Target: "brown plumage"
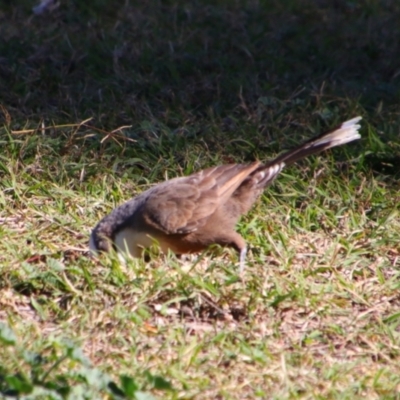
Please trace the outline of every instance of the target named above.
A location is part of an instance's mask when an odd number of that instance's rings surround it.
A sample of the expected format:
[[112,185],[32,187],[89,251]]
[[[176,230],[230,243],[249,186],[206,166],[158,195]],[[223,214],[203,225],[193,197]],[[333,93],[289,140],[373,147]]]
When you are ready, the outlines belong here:
[[176,178],[159,184],[153,187],[118,207],[100,221],[93,230],[90,239],[90,247],[93,252],[106,252],[113,248],[123,254],[139,258],[143,248],[150,247],[155,240],[164,252],[171,250],[177,254],[192,253],[202,251],[212,244],[233,247],[240,253],[240,269],[243,270],[246,256],[246,242],[235,230],[235,226],[241,215],[247,213],[266,186],[272,182],[283,168],[307,156],[361,138],[358,132],[360,116],[344,123],[336,130],[319,136],[279,156],[265,165],[257,161],[251,164],[235,164],[223,165],[206,169],[185,177]]

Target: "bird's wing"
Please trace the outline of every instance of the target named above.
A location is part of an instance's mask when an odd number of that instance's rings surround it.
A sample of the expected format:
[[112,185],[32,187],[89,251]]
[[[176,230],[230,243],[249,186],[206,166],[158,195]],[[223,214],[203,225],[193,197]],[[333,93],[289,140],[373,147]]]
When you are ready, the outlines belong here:
[[218,207],[226,202],[247,176],[257,169],[259,161],[248,165],[237,164],[223,165],[203,170],[190,176],[173,179],[158,185],[151,189],[147,199],[143,205],[141,214],[147,224],[168,234],[183,234],[195,231],[206,223],[207,219],[213,214]]

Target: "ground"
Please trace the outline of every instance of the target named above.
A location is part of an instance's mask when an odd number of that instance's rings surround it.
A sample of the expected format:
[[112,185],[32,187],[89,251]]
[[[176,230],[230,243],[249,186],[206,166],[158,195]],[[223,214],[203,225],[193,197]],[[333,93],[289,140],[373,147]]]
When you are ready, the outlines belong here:
[[[33,2],[24,0],[17,3],[5,2],[0,11],[0,189],[0,338],[4,349],[0,355],[0,392],[3,397],[39,398],[234,399],[396,399],[400,397],[400,236],[399,203],[400,132],[399,5],[397,1],[199,1],[90,2],[62,1],[58,8],[41,15],[32,15]],[[270,159],[279,152],[357,115],[362,115],[361,140],[301,162],[285,170],[237,227],[250,246],[245,273],[240,277],[236,252],[215,247],[200,255],[182,259],[152,251],[150,262],[135,260],[121,266],[115,255],[93,259],[88,253],[88,240],[92,227],[115,206],[165,179],[185,175],[216,164]]]

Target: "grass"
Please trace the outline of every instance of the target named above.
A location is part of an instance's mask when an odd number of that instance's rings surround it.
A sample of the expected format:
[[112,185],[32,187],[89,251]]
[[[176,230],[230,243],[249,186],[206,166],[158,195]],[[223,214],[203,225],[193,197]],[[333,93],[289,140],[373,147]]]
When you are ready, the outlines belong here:
[[[37,398],[236,399],[395,399],[400,397],[400,327],[399,112],[400,76],[396,62],[400,29],[397,22],[399,7],[396,1],[318,2],[305,1],[215,2],[148,1],[119,4],[97,0],[89,5],[67,1],[51,14],[38,17],[31,14],[32,3],[25,0],[17,4],[5,4],[0,15],[0,82],[2,125],[0,129],[0,335],[0,392],[3,397]],[[250,249],[244,278],[238,277],[237,254],[217,247],[187,261],[154,252],[149,263],[137,259],[122,267],[113,255],[96,260],[88,258],[88,238],[93,225],[112,208],[159,181],[221,163],[269,159],[283,149],[359,114],[363,116],[361,141],[309,159],[285,171],[238,226]]]

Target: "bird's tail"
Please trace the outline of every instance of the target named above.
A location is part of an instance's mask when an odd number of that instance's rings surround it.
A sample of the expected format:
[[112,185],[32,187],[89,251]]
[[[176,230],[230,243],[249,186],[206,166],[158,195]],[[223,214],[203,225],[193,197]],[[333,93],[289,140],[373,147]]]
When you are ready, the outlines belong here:
[[358,116],[341,124],[341,126],[332,132],[325,133],[313,138],[297,147],[282,154],[273,160],[261,166],[252,174],[252,178],[258,181],[257,184],[258,187],[265,187],[274,179],[285,166],[288,166],[301,159],[306,157],[334,147],[362,138],[358,131],[360,127],[358,123],[362,118]]
[[271,162],[271,164],[277,164],[283,162],[287,166],[292,164],[298,160],[313,154],[315,154],[327,149],[342,145],[361,138],[358,130],[361,126],[357,123],[361,120],[361,117],[356,117],[341,124],[341,126],[332,132],[324,133],[320,135],[281,155]]

